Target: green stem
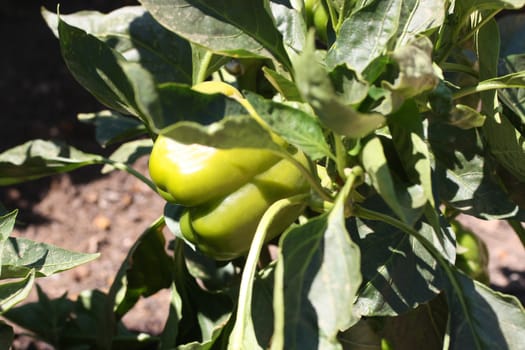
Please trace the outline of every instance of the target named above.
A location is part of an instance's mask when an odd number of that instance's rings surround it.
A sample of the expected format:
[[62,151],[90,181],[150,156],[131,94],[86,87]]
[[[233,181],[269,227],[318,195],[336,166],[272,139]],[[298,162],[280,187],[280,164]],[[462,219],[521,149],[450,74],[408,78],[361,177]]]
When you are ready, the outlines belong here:
[[103,158],[103,163],[107,164],[115,168],[116,169],[125,171],[139,179],[154,191],[157,192],[157,187],[152,181],[142,174],[129,165],[124,163],[114,161],[110,159],[105,158],[104,160]]
[[442,255],[429,240],[412,227],[401,221],[395,218],[385,214],[367,209],[360,206],[355,206],[353,212],[356,217],[372,220],[381,221],[399,229],[413,237],[427,250],[443,269],[449,280],[455,293],[456,293],[467,322],[472,334],[477,349],[482,349],[479,339],[473,327],[474,322],[471,317],[470,313],[468,311],[468,307],[461,288],[459,281],[458,281],[452,266]]
[[486,81],[478,84],[479,85],[463,88],[453,94],[453,99],[457,99],[473,94],[485,91],[501,89],[508,88],[523,88],[523,84],[509,84],[502,82],[494,81],[488,82],[490,81]]
[[324,188],[322,186],[318,180],[312,176],[312,172],[307,169],[304,165],[292,156],[292,155],[285,151],[277,152],[276,153],[289,161],[298,168],[309,183],[314,191],[324,200],[329,202],[333,202],[333,198],[331,194]]
[[346,168],[347,164],[346,153],[346,149],[343,144],[341,138],[341,137],[336,134],[333,134],[334,138],[335,149],[336,157],[336,166],[339,176],[343,179],[345,178],[344,169]]
[[206,78],[206,74],[210,63],[213,56],[213,53],[210,51],[206,51],[206,52],[202,60],[198,70],[197,75],[195,79],[194,84],[197,84],[204,81]]
[[244,270],[242,274],[237,307],[235,324],[230,335],[230,340],[228,350],[242,350],[246,348],[243,343],[247,336],[255,338],[255,333],[251,319],[251,311],[253,284],[257,265],[262,247],[263,247],[268,229],[273,220],[280,211],[286,207],[298,203],[303,202],[307,197],[307,195],[298,195],[292,197],[280,200],[272,204],[264,214],[257,227],[246,261]]

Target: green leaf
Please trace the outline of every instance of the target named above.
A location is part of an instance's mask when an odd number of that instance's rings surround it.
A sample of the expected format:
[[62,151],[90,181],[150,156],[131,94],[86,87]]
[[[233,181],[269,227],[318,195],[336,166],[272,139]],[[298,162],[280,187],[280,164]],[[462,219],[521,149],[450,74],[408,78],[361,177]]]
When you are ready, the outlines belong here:
[[461,13],[466,16],[470,15],[473,11],[490,10],[492,9],[497,10],[509,9],[510,10],[515,9],[519,9],[525,6],[525,1],[521,0],[465,0],[458,3],[455,12]]
[[265,148],[280,151],[280,146],[273,142],[271,135],[259,124],[250,116],[246,115],[238,116],[225,117],[222,121],[205,126],[194,122],[180,122],[162,131],[163,134],[180,142],[188,144],[192,143],[196,143],[218,148]]
[[300,149],[308,155],[315,161],[324,157],[334,157],[326,140],[321,126],[318,121],[308,114],[296,108],[265,99],[253,93],[247,93],[246,97],[260,116],[266,121],[273,131],[280,135],[287,141]]
[[172,280],[171,259],[166,252],[166,243],[162,231],[164,224],[164,220],[158,220],[151,225],[137,240],[129,251],[127,256],[116,275],[115,280],[110,290],[110,296],[115,296],[115,313],[120,318],[130,310],[141,297],[147,297],[153,295],[161,289],[169,287]]
[[11,282],[8,282],[0,284],[0,313],[3,313],[10,309],[15,305],[27,298],[33,286],[34,281],[35,277],[35,270],[31,269],[27,273],[22,279]]
[[[358,247],[351,239],[345,227],[344,209],[346,198],[350,188],[345,188],[338,197],[332,211],[311,219],[301,226],[290,229],[280,239],[280,250],[275,279],[274,303],[275,329],[272,341],[272,349],[303,349],[315,347],[322,349],[341,349],[337,336],[339,331],[351,327],[358,319],[353,310],[357,289],[361,283],[360,264],[361,255]],[[352,184],[348,181],[346,187]]]
[[140,135],[146,132],[144,125],[137,119],[128,117],[112,111],[106,110],[95,113],[81,113],[77,115],[78,120],[84,123],[95,125],[95,136],[98,143],[104,147],[114,143],[120,142]]
[[359,106],[368,95],[370,87],[368,82],[362,79],[359,79],[356,74],[344,65],[340,65],[330,72],[329,76],[340,99],[343,104],[351,106]]
[[[153,75],[157,83],[166,82],[178,82],[191,84],[192,80],[192,52],[189,43],[162,26],[141,6],[126,6],[106,14],[95,11],[83,11],[68,15],[59,15],[62,20],[92,35],[103,42],[126,58],[129,62],[136,62]],[[58,16],[42,8],[42,14],[48,25],[57,37],[59,36],[58,23]]]
[[[138,159],[143,156],[149,155],[153,146],[153,143],[151,139],[140,139],[124,143],[120,146],[113,152],[109,158],[110,160],[118,163],[122,163],[130,165],[134,163]],[[115,169],[115,167],[107,163],[102,169],[103,174],[107,173]]]
[[220,120],[227,116],[242,115],[247,115],[248,113],[242,105],[233,99],[219,93],[215,94],[206,94],[195,91],[186,85],[176,84],[164,84],[159,87],[157,92],[160,103],[159,110],[153,113],[150,113],[151,123],[156,131],[166,131],[162,129],[167,128],[180,121],[192,121],[204,125],[211,124]]
[[494,155],[500,164],[504,167],[517,179],[522,182],[525,181],[525,140],[522,135],[512,124],[504,114],[500,114],[493,118],[487,118],[484,124],[483,130],[483,134],[487,140],[490,152]]
[[382,86],[392,92],[391,101],[389,110],[397,110],[404,100],[414,97],[435,88],[439,82],[432,60],[432,43],[427,37],[419,37],[405,45],[394,50],[392,57],[397,64],[399,72],[394,82],[390,83],[386,81],[382,81]]
[[294,66],[297,85],[305,101],[311,105],[322,123],[329,128],[338,134],[345,135],[354,138],[363,137],[379,127],[385,120],[384,116],[378,113],[362,113],[349,106],[345,105],[340,99],[336,93],[325,68],[319,60],[314,47],[313,37],[310,36],[305,49],[294,61]]
[[495,292],[483,284],[472,280],[456,270],[454,276],[461,289],[462,296],[466,304],[467,314],[461,309],[459,297],[449,287],[446,291],[450,312],[450,324],[449,328],[450,344],[450,350],[463,349],[521,349],[525,341],[525,311],[518,300],[514,297]]
[[264,76],[278,92],[282,95],[285,100],[292,101],[302,101],[301,95],[296,85],[290,80],[286,77],[279,73],[267,67],[263,67]]
[[76,301],[68,300],[65,294],[55,299],[50,299],[37,285],[38,301],[26,304],[10,310],[4,315],[7,319],[32,332],[39,338],[44,340],[55,348],[66,349],[81,349],[88,348],[107,349],[111,348],[120,349],[138,350],[148,346],[154,346],[157,339],[148,335],[130,332],[120,323],[116,323],[112,314],[108,312],[107,307],[109,303],[107,295],[97,290],[84,290],[78,297]]
[[[213,344],[218,343],[225,342],[233,325],[229,321],[232,309],[232,303],[230,298],[224,293],[215,293],[207,291],[201,288],[190,274],[186,266],[184,254],[184,244],[182,240],[177,239],[175,240],[173,269],[174,273],[172,291],[175,290],[179,297],[172,296],[173,300],[170,309],[170,316],[172,319],[172,325],[177,324],[177,340],[178,344],[187,344],[187,349],[209,349]],[[165,337],[167,332],[174,332],[174,330],[169,328],[165,328],[164,335]]]
[[448,308],[444,295],[441,294],[429,302],[421,305],[414,309],[408,312],[395,317],[383,318],[384,322],[378,321],[381,325],[380,335],[385,338],[393,349],[415,349],[438,350],[444,349],[444,341],[448,318]]
[[80,29],[70,25],[59,19],[58,29],[62,54],[67,66],[77,81],[102,103],[112,109],[125,114],[140,115],[136,107],[133,88],[121,66],[127,61],[121,54],[102,41]]
[[[380,138],[376,136],[368,140],[363,146],[360,156],[363,167],[370,177],[373,186],[380,195],[400,219],[409,224],[414,223],[420,216],[424,206],[428,199],[423,189],[418,185],[413,185],[407,186],[394,177],[387,160],[386,151],[382,143]],[[389,142],[385,138],[384,142]]]
[[400,19],[398,36],[400,36],[397,40],[397,46],[403,45],[415,38],[420,34],[431,31],[441,26],[445,22],[446,8],[446,0],[405,0],[402,5]]
[[261,345],[264,349],[268,349],[273,337],[274,320],[273,303],[274,287],[275,265],[273,264],[257,273],[253,288],[252,305],[251,316],[254,326],[255,334],[257,339],[257,343]]
[[6,312],[3,316],[12,322],[26,329],[39,336],[47,342],[55,346],[59,344],[60,338],[68,320],[74,309],[74,302],[68,299],[65,294],[51,301],[46,294],[42,291],[41,287],[37,284],[36,289],[38,297],[38,301],[21,305]]
[[36,277],[49,276],[59,272],[67,270],[96,259],[99,255],[98,253],[92,254],[80,253],[67,250],[48,244],[35,242],[28,239],[17,237],[9,237],[5,244],[2,259],[2,272],[1,279],[22,277],[26,277],[29,272],[34,270]]
[[259,1],[241,1],[212,2],[201,0],[141,0],[142,5],[165,27],[192,42],[205,47],[214,52],[230,56],[241,57],[268,56],[266,49],[273,54],[284,66],[289,66],[289,60],[283,45],[283,40],[280,34],[274,26],[272,18],[263,3]]
[[4,322],[0,322],[0,348],[3,349],[11,349],[11,346],[14,339],[14,331],[12,327]]
[[0,153],[0,186],[9,185],[32,180],[59,173],[71,171],[84,166],[102,163],[103,158],[99,155],[84,153],[72,147],[56,141],[33,140]]
[[[439,294],[444,282],[442,275],[442,270],[438,262],[416,238],[399,229],[381,221],[356,218],[346,222],[354,240],[360,247],[361,251],[366,252],[362,259],[362,271],[364,282],[359,292],[355,307],[356,312],[363,316],[395,316],[406,312],[433,299]],[[446,223],[442,220],[440,231],[436,233],[434,227],[424,220],[420,220],[412,226],[417,232],[428,240],[441,254],[445,259],[452,263],[455,259],[455,241],[452,232]],[[393,213],[380,198],[374,196],[367,199],[362,206],[389,216]]]
[[493,171],[483,154],[479,137],[475,129],[464,130],[440,123],[431,123],[428,130],[428,137],[435,160],[433,175],[433,183],[441,200],[464,213],[488,220],[508,218],[515,218],[519,220],[525,220],[525,212],[514,203],[493,177]]
[[1,269],[3,261],[3,254],[5,243],[12,231],[13,231],[16,220],[16,217],[18,213],[18,209],[11,212],[0,216],[0,277],[1,275]]
[[271,13],[272,13],[275,26],[282,36],[284,45],[289,51],[292,54],[303,51],[306,35],[306,24],[301,13],[285,2],[275,1],[269,1]]
[[388,124],[394,145],[401,160],[403,167],[412,183],[421,185],[427,200],[434,207],[434,197],[431,178],[431,164],[429,151],[426,142],[422,122],[422,118],[414,101],[410,100],[405,103],[399,110],[388,118]]
[[373,60],[384,54],[392,48],[390,43],[398,32],[401,10],[403,1],[399,0],[386,0],[384,1],[375,1],[371,2],[365,7],[355,12],[343,22],[336,40],[328,52],[327,57],[327,64],[330,70],[341,64],[345,64],[351,69],[361,74]]

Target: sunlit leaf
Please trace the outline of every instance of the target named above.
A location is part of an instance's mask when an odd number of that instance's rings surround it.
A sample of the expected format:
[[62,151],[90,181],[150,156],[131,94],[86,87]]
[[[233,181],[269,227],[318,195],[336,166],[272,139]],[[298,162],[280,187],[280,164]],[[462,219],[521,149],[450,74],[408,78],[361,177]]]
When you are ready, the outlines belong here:
[[325,139],[322,128],[318,121],[306,113],[298,109],[290,107],[286,105],[264,99],[257,95],[250,93],[246,97],[261,117],[266,121],[275,132],[310,156],[314,160],[331,156],[331,151]]
[[301,349],[310,348],[314,344],[321,349],[342,349],[337,338],[339,330],[347,329],[357,322],[358,318],[353,311],[354,298],[361,282],[360,265],[360,250],[350,238],[345,226],[344,215],[345,192],[343,190],[331,212],[312,219],[302,226],[289,230],[280,240],[280,251],[277,266],[274,300],[275,328],[272,349],[291,348]]
[[362,137],[381,126],[385,119],[384,116],[378,113],[362,113],[340,101],[328,76],[328,73],[320,61],[315,51],[313,43],[313,39],[310,35],[306,48],[294,61],[294,67],[296,74],[297,85],[305,101],[311,105],[322,123],[323,124],[338,134],[345,135],[355,138]]
[[92,254],[74,252],[44,243],[35,242],[28,239],[17,237],[10,237],[5,243],[2,260],[2,279],[9,278],[25,277],[30,271],[34,270],[37,277],[48,276],[63,271],[67,270],[96,259],[99,255],[98,253]]
[[33,140],[0,153],[0,185],[3,186],[28,181],[55,174],[74,170],[87,165],[100,164],[103,162],[103,158],[99,155],[84,153],[72,147],[60,142],[39,140]]
[[142,5],[162,24],[167,28],[190,41],[205,47],[215,52],[236,57],[265,56],[270,52],[285,65],[289,65],[288,57],[284,48],[281,35],[273,25],[273,20],[262,2],[256,1],[242,1],[212,2],[201,0],[141,0]]
[[[105,14],[95,11],[82,11],[67,15],[61,14],[60,18],[69,24],[83,30],[97,38],[122,55],[127,61],[139,63],[142,67],[150,72],[158,83],[165,82],[182,82],[190,84],[192,80],[191,60],[192,54],[191,48],[188,42],[163,27],[141,6],[126,6]],[[58,23],[58,16],[44,9],[42,14],[47,23],[57,37],[59,36]]]
[[365,7],[354,13],[344,21],[334,44],[330,49],[327,56],[327,65],[332,69],[339,65],[344,63],[351,69],[361,74],[373,60],[382,55],[390,48],[390,43],[398,30],[402,5],[403,1],[399,0],[372,1]]

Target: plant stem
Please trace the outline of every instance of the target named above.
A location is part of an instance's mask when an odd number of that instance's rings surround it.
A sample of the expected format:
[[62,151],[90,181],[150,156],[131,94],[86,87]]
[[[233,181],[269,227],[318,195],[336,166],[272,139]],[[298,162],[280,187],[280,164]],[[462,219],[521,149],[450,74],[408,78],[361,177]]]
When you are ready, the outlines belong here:
[[235,323],[232,331],[230,335],[230,340],[228,350],[240,350],[247,349],[244,342],[247,337],[253,338],[247,342],[253,344],[255,337],[255,333],[251,316],[251,309],[253,286],[257,264],[259,259],[260,253],[265,241],[267,231],[275,216],[283,209],[288,206],[302,202],[307,198],[307,195],[298,195],[292,197],[280,200],[272,204],[264,214],[259,223],[252,241],[246,261],[244,270],[242,274]]
[[194,84],[197,84],[204,81],[206,78],[206,74],[210,63],[213,56],[213,53],[210,51],[206,51],[205,55],[201,61],[197,75],[195,79]]
[[346,154],[346,149],[343,144],[341,138],[337,134],[333,133],[335,148],[336,160],[336,166],[339,176],[343,179],[345,178],[344,169],[345,169],[347,165]]
[[291,155],[287,151],[276,152],[278,154],[289,161],[297,167],[305,177],[311,186],[314,191],[324,200],[329,202],[333,202],[333,198],[329,192],[323,187],[317,179],[313,177],[312,172],[307,169],[307,168]]
[[104,158],[103,163],[107,164],[119,170],[125,171],[134,176],[143,182],[155,192],[157,192],[157,188],[156,186],[152,181],[129,165],[124,163],[114,161],[110,159]]

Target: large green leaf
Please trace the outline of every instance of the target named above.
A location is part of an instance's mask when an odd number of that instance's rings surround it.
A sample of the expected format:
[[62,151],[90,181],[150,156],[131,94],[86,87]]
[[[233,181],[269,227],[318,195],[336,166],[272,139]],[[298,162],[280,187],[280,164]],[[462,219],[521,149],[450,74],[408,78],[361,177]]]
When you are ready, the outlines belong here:
[[141,297],[147,297],[152,295],[161,289],[169,287],[172,280],[171,259],[166,252],[165,241],[162,231],[164,225],[162,220],[158,220],[149,227],[138,239],[129,251],[127,256],[116,275],[115,281],[111,287],[110,295],[116,297],[114,309],[117,316],[121,317],[129,311]]
[[[403,313],[435,298],[443,286],[442,270],[437,261],[415,237],[408,235],[403,231],[384,222],[356,218],[348,221],[348,229],[363,253],[361,263],[364,282],[359,292],[359,297],[355,306],[357,312],[364,316],[395,316]],[[435,247],[445,259],[452,263],[455,259],[455,243],[452,232],[443,221],[440,230],[437,234],[434,227],[425,221],[421,220],[412,226]],[[375,195],[363,203],[364,207],[390,216],[393,212]]]
[[253,93],[248,93],[247,98],[257,112],[268,124],[275,132],[310,156],[314,161],[326,157],[333,157],[331,150],[325,139],[321,126],[315,118],[305,112],[295,108],[269,100],[267,100]]
[[399,26],[401,10],[403,1],[399,0],[385,0],[383,1],[373,1],[367,6],[354,13],[344,21],[335,42],[328,52],[327,59],[327,65],[332,69],[341,64],[345,64],[350,68],[361,75],[370,63],[381,55],[386,54],[387,50],[392,48],[390,43],[397,33]]
[[[61,19],[71,25],[76,27],[97,38],[119,53],[131,62],[137,62],[154,76],[156,82],[179,82],[191,84],[192,80],[192,52],[189,43],[163,27],[143,8],[139,6],[127,6],[106,14],[94,11],[83,11],[68,15],[60,15]],[[44,9],[42,15],[55,34],[58,37],[58,16]]]
[[449,330],[450,342],[449,349],[453,350],[468,349],[523,349],[525,342],[525,311],[519,301],[514,297],[495,292],[483,284],[472,280],[456,270],[454,276],[461,289],[462,302],[458,295],[449,286],[446,290],[450,313],[450,323]]
[[28,181],[55,174],[74,170],[84,166],[103,163],[103,158],[99,155],[84,153],[72,147],[59,142],[39,140],[33,140],[0,153],[0,186],[3,186]]
[[67,66],[77,81],[101,102],[110,108],[126,114],[140,115],[135,105],[135,98],[133,89],[121,66],[126,60],[123,55],[95,37],[78,28],[68,25],[65,21],[59,20],[58,29],[62,54]]
[[492,219],[515,218],[519,220],[525,220],[525,212],[516,205],[493,177],[493,171],[483,154],[477,130],[463,130],[449,125],[438,123],[431,123],[428,130],[428,136],[434,157],[433,183],[440,200],[467,214],[486,219]]
[[194,122],[179,122],[161,133],[182,143],[196,143],[218,148],[265,148],[280,151],[280,146],[273,142],[271,134],[266,131],[261,125],[250,116],[245,115],[226,117],[220,122],[215,123],[208,126],[203,126]]
[[343,190],[337,199],[334,207],[331,212],[309,220],[306,224],[289,230],[280,239],[280,250],[275,279],[274,301],[275,329],[272,341],[272,349],[342,349],[337,337],[339,331],[347,329],[357,322],[358,318],[354,313],[354,305],[357,289],[361,283],[360,264],[361,253],[358,247],[351,239],[345,227],[344,210],[347,192]]
[[267,56],[267,52],[271,52],[284,66],[289,66],[289,60],[283,44],[283,40],[281,35],[274,25],[273,20],[263,2],[257,1],[233,0],[218,2],[213,2],[201,0],[141,0],[142,5],[162,24],[167,28],[190,41],[205,47],[215,52],[233,56]]
[[0,278],[4,279],[21,277],[25,277],[31,270],[36,270],[36,277],[49,276],[59,272],[67,270],[96,259],[99,255],[98,253],[92,254],[74,252],[44,243],[35,242],[28,239],[17,237],[10,237],[5,243],[2,260],[2,274]]

